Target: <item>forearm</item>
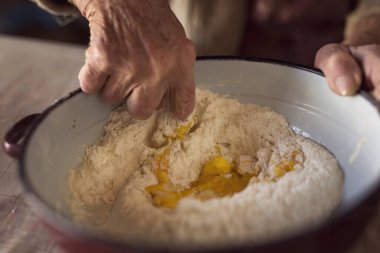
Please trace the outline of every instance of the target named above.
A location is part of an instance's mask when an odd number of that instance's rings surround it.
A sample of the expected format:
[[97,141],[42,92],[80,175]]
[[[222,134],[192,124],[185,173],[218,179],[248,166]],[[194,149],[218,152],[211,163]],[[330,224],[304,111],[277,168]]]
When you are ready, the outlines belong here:
[[356,10],[348,16],[346,24],[345,32],[344,37],[344,43],[353,46],[373,44],[380,44],[380,0],[361,0]]

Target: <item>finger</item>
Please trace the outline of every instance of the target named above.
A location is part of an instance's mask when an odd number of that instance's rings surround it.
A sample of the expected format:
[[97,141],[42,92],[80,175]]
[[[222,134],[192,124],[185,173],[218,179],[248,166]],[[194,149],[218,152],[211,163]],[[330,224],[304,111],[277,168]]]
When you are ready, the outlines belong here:
[[182,79],[180,83],[177,83],[170,88],[170,101],[171,110],[175,117],[179,118],[180,120],[184,120],[190,115],[194,108],[195,98],[195,87],[194,76],[191,71],[191,73],[188,78]]
[[356,93],[360,86],[361,80],[361,70],[358,64],[352,56],[347,46],[340,44],[330,44],[321,48],[317,53],[315,61],[315,66],[321,69],[324,73],[331,89],[335,92],[341,95],[352,95]]
[[79,73],[78,77],[80,84],[81,89],[86,93],[95,93],[99,91],[106,81],[108,77],[108,76],[105,72],[97,70],[97,69],[93,67],[88,63],[86,63],[81,69]]
[[106,103],[111,104],[118,104],[122,102],[135,87],[135,85],[132,85],[130,80],[128,80],[117,75],[112,75],[106,83],[102,88],[100,92],[100,96],[102,100]]
[[364,76],[364,85],[366,89],[370,91],[376,99],[380,100],[380,45],[364,45],[366,46],[355,47],[351,47],[351,52],[357,59],[362,68]]
[[127,105],[129,113],[135,118],[140,119],[145,119],[149,118],[156,108],[160,105],[161,101],[166,89],[165,85],[158,85],[147,81],[141,85],[139,85],[135,88],[134,88],[132,92],[129,96],[127,100]]

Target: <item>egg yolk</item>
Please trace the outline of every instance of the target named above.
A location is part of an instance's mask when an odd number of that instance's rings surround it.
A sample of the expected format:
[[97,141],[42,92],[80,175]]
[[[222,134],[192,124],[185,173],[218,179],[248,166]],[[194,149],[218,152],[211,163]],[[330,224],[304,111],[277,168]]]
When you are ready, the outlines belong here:
[[[200,172],[199,178],[192,182],[189,188],[182,190],[178,190],[170,180],[169,173],[169,166],[170,144],[163,152],[155,157],[154,162],[154,171],[159,183],[145,187],[146,192],[151,196],[153,204],[160,207],[174,208],[181,199],[185,197],[191,197],[203,200],[219,197],[231,196],[235,193],[242,191],[248,184],[251,178],[258,176],[259,171],[255,171],[249,174],[245,174],[239,173],[235,164],[224,158],[221,154],[221,150],[219,146],[215,147],[217,155],[205,163]],[[294,166],[297,164],[296,157],[298,153],[293,151],[288,158],[276,164],[273,169],[274,178],[270,179],[270,182],[283,176],[287,173],[294,170]],[[183,140],[189,132],[192,126],[190,122],[176,128],[175,135],[170,138],[172,140]]]
[[192,122],[189,122],[189,123],[182,125],[176,128],[175,135],[174,139],[180,139],[180,140],[184,139],[189,132],[192,126],[193,126]]
[[275,177],[281,177],[285,175],[286,173],[294,170],[294,166],[297,164],[292,160],[284,160],[276,165],[273,170]]
[[296,158],[297,156],[301,156],[303,157],[301,152],[297,151],[292,151],[294,152],[291,152],[288,158],[282,161],[275,165],[274,169],[273,167],[274,176],[277,178],[284,176],[285,174],[289,172],[294,171],[295,167],[295,165],[299,164],[299,163]]
[[234,164],[219,155],[211,159],[203,166],[198,179],[192,182],[189,188],[181,191],[175,191],[173,184],[169,181],[168,171],[165,167],[168,163],[167,157],[168,153],[164,153],[156,157],[156,168],[155,172],[158,180],[157,184],[146,187],[146,191],[151,195],[154,205],[162,207],[174,208],[180,199],[189,196],[203,200],[206,200],[211,198],[228,196],[241,191],[246,187],[252,175],[241,175],[235,168]]

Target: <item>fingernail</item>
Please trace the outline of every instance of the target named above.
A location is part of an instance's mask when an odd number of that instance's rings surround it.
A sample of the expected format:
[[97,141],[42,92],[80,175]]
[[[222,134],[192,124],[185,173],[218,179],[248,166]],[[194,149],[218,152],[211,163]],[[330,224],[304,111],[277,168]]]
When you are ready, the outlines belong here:
[[354,78],[353,77],[348,75],[343,75],[345,76],[339,76],[339,77],[335,79],[335,82],[336,88],[340,95],[347,96],[347,95],[351,95],[353,92],[354,87],[356,87]]

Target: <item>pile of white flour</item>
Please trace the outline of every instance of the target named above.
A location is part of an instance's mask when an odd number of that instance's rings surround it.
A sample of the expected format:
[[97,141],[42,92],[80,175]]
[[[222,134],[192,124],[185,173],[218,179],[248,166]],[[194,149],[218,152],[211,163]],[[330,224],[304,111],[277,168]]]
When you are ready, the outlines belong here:
[[[343,176],[337,162],[331,154],[315,142],[293,133],[284,117],[268,108],[250,104],[241,104],[235,100],[222,97],[205,90],[197,90],[195,110],[186,123],[175,121],[164,109],[159,111],[146,121],[135,120],[130,117],[125,106],[121,106],[112,113],[108,123],[105,127],[105,134],[96,144],[88,148],[81,164],[71,171],[68,184],[70,192],[69,204],[75,220],[91,229],[126,241],[132,244],[168,248],[184,247],[191,248],[211,248],[256,243],[286,235],[319,222],[327,217],[339,203],[342,194]],[[236,164],[247,160],[251,163],[248,167],[261,169],[259,175],[252,178],[244,190],[231,196],[203,201],[189,197],[182,199],[174,209],[154,206],[151,197],[146,191],[146,187],[158,183],[154,168],[154,158],[170,146],[169,161],[169,177],[179,191],[187,188],[198,178],[202,166],[219,152],[222,156]],[[295,151],[298,155],[294,157],[296,164],[292,170],[279,177],[274,171],[276,165],[289,158]],[[191,124],[190,132],[183,138],[169,138],[176,135],[176,129],[183,124]]]

